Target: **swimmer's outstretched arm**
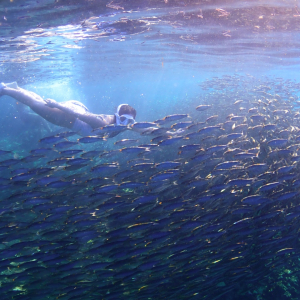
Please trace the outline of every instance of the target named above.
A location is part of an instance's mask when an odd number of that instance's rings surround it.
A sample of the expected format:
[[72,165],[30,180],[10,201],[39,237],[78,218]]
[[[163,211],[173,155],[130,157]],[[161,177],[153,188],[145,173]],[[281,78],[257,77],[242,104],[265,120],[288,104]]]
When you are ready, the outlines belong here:
[[68,114],[73,116],[90,125],[93,129],[102,127],[110,124],[114,124],[115,122],[115,116],[113,115],[103,115],[95,114],[88,112],[80,113],[82,112],[77,112],[66,106],[52,99],[45,99],[45,101],[49,107],[54,108],[56,108]]
[[14,88],[7,87],[5,84],[1,84],[0,92],[0,96],[5,95],[9,96],[31,108],[33,111],[51,123],[59,126],[69,128],[71,130],[76,119],[73,115],[68,114],[56,108],[49,107],[42,97],[34,93],[18,87]]

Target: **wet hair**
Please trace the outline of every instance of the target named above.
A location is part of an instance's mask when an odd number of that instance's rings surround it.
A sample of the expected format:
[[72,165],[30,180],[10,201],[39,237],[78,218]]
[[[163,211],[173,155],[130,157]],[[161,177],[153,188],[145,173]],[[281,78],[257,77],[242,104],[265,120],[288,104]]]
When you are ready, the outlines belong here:
[[129,114],[129,115],[133,116],[134,120],[136,117],[136,110],[134,108],[127,104],[123,104],[120,108],[119,110],[119,114],[120,116],[125,114]]

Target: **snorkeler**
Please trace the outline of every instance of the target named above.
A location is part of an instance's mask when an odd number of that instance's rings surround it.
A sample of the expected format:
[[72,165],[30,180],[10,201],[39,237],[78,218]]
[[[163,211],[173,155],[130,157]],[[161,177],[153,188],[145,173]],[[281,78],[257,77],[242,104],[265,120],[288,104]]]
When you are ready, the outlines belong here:
[[99,128],[110,124],[125,125],[135,124],[136,110],[127,104],[122,104],[118,106],[117,111],[114,115],[96,114],[90,113],[86,106],[84,106],[81,102],[73,100],[59,103],[54,100],[50,99],[45,100],[40,96],[30,91],[20,88],[15,82],[8,84],[0,83],[0,97],[4,95],[9,96],[31,108],[36,113],[43,118],[53,124],[58,126],[67,128],[75,132],[79,135],[84,136],[93,135],[93,129]]

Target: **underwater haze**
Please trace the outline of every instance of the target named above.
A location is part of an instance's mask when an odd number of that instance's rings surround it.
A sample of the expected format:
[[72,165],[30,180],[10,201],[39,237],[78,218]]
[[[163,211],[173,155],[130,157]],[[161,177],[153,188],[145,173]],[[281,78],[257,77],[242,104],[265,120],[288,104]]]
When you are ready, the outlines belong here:
[[110,125],[95,129],[92,136],[83,137],[67,129],[49,123],[21,103],[6,95],[0,97],[0,299],[29,300],[39,299],[84,300],[146,299],[265,300],[300,299],[299,221],[300,213],[300,78],[300,6],[298,1],[137,0],[6,0],[0,2],[0,82],[7,83],[17,82],[19,87],[59,102],[78,99],[93,113],[113,115],[120,104],[127,103],[138,111],[134,125]]

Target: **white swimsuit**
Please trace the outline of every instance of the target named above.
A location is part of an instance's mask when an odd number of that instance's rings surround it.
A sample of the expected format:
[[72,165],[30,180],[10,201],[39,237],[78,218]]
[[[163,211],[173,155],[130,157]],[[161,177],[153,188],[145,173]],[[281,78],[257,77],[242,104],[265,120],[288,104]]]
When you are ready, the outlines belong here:
[[[84,122],[77,118],[74,123],[72,129],[75,133],[76,131],[78,135],[84,136],[88,136],[93,135],[92,131],[93,129],[90,125]],[[71,101],[62,102],[61,104],[73,110],[73,111],[77,111],[82,113],[89,112],[88,108],[80,102],[75,100],[69,100]]]

